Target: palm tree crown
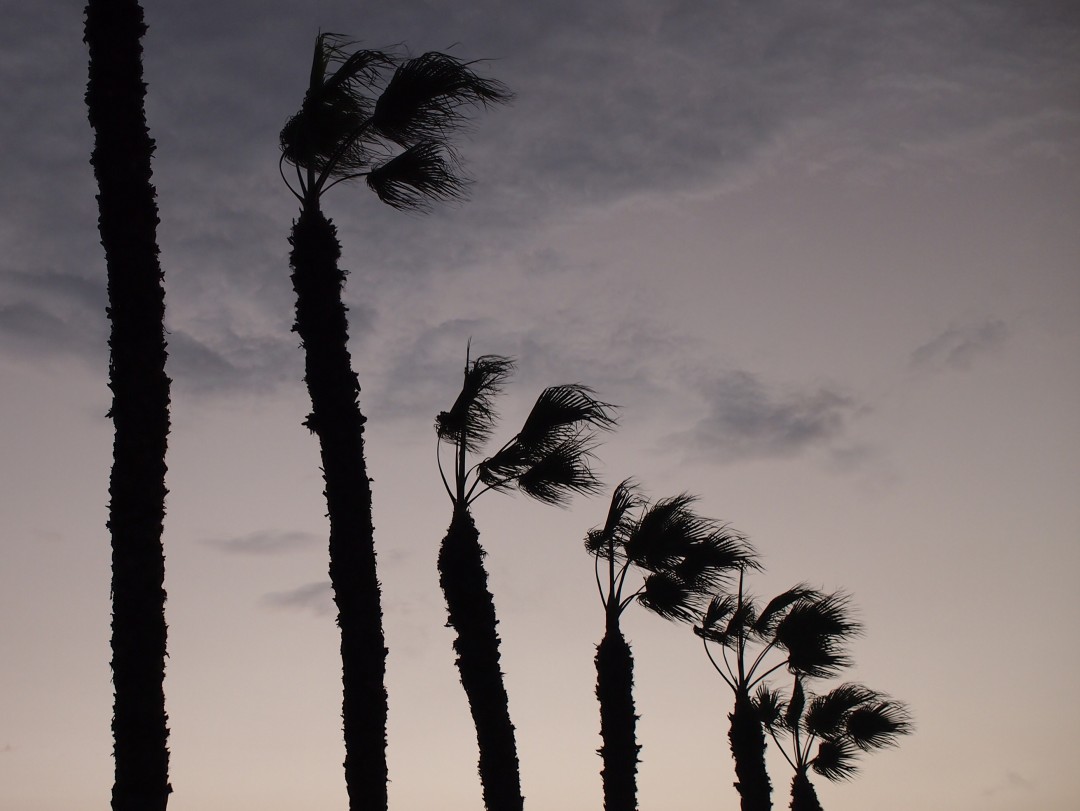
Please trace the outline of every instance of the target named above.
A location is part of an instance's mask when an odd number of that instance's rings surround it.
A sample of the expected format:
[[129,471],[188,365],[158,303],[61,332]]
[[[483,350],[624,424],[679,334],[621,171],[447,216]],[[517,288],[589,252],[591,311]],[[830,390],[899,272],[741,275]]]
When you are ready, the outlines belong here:
[[547,388],[541,393],[520,430],[495,453],[470,467],[466,459],[470,453],[479,453],[492,435],[497,419],[493,403],[516,366],[512,358],[485,354],[466,364],[462,389],[451,408],[437,415],[435,426],[440,449],[446,444],[454,450],[453,485],[449,481],[440,455],[439,467],[447,492],[454,504],[466,507],[488,490],[505,491],[516,488],[525,494],[546,504],[563,505],[575,493],[596,493],[601,486],[592,467],[595,431],[614,427],[613,405],[595,399],[592,390],[580,384],[566,384]]
[[476,62],[465,62],[443,53],[429,52],[412,59],[390,50],[351,50],[352,44],[336,34],[321,33],[316,40],[308,88],[300,110],[288,120],[280,135],[282,162],[294,166],[298,187],[289,186],[304,204],[316,203],[323,192],[337,183],[362,177],[384,203],[401,210],[425,209],[432,201],[461,198],[468,182],[459,174],[457,158],[446,138],[467,123],[466,108],[506,103],[512,96],[502,83],[478,76],[472,69]]

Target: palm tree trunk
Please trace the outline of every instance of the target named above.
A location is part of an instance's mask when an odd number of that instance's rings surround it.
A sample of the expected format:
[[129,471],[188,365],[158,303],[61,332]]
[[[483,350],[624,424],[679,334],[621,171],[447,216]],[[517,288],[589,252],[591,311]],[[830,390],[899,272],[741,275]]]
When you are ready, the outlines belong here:
[[595,661],[597,676],[596,694],[600,704],[602,747],[599,752],[603,761],[604,811],[636,811],[636,774],[640,747],[636,742],[636,716],[633,695],[633,658],[631,650],[622,634],[617,621],[609,618],[604,637],[598,646]]
[[740,794],[742,811],[771,811],[771,786],[766,769],[765,761],[766,745],[765,734],[755,709],[748,695],[742,689],[737,695],[733,713],[729,715],[730,726],[729,733],[730,748],[734,759],[737,779],[735,786]]
[[456,662],[476,728],[479,750],[479,769],[485,806],[490,811],[520,811],[523,807],[516,745],[500,663],[499,640],[493,599],[488,587],[478,532],[467,507],[458,503],[455,508],[451,524],[440,548],[438,563],[440,582],[448,606],[448,625],[458,633],[453,646],[458,656]]
[[89,48],[89,81],[86,96],[89,119],[96,136],[91,160],[98,183],[99,230],[106,257],[111,328],[109,368],[114,436],[108,525],[112,541],[112,666],[115,695],[113,721],[115,771],[111,807],[116,811],[164,811],[171,788],[168,781],[168,733],[163,684],[166,649],[163,531],[170,381],[165,373],[164,294],[156,237],[158,214],[150,164],[154,146],[146,127],[140,41],[146,30],[141,6],[134,0],[91,0],[86,9],[85,41]]
[[793,777],[791,788],[791,802],[790,807],[791,811],[823,811],[815,789],[805,772],[800,771]]
[[307,202],[292,230],[292,280],[297,296],[295,331],[299,334],[306,356],[305,377],[313,407],[304,424],[319,437],[330,525],[329,570],[340,626],[343,679],[343,720],[346,755],[344,764],[350,811],[368,810],[383,811],[387,806],[387,773],[386,750],[387,696],[385,685],[386,652],[373,535],[371,492],[364,454],[363,428],[366,418],[360,413],[358,377],[351,369],[346,311],[341,296],[346,274],[338,268],[340,249],[334,225],[320,212],[317,200]]

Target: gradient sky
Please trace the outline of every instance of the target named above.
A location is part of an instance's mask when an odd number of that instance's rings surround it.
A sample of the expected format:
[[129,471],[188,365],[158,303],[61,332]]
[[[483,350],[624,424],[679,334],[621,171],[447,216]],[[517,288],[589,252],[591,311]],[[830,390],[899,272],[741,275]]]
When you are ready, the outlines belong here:
[[[581,381],[621,407],[622,426],[599,451],[607,483],[634,475],[652,497],[696,492],[701,511],[748,534],[768,567],[752,588],[765,597],[801,581],[851,592],[866,630],[847,675],[910,703],[918,730],[896,749],[867,757],[855,782],[818,787],[829,811],[1074,809],[1080,793],[1080,642],[1080,227],[1080,5],[1065,0],[613,2],[148,1],[145,51],[173,385],[166,530],[169,648],[167,679],[175,811],[272,811],[344,808],[337,635],[330,603],[317,443],[300,424],[309,407],[295,335],[286,238],[297,204],[278,178],[277,131],[301,101],[317,30],[346,32],[372,48],[398,43],[494,60],[482,68],[517,92],[514,105],[480,116],[460,147],[474,184],[471,201],[417,217],[388,211],[361,185],[335,187],[324,200],[344,243],[355,364],[362,384],[389,645],[391,808],[478,809],[474,734],[455,669],[434,559],[451,510],[435,468],[433,418],[455,398],[465,351],[515,355],[521,365],[501,404],[508,437],[544,385]],[[2,3],[0,154],[0,476],[0,808],[21,811],[105,808],[111,784],[107,487],[111,459],[103,254],[97,237],[80,2]],[[577,811],[601,807],[593,655],[604,621],[582,537],[605,517],[606,495],[559,510],[491,493],[474,510],[488,556],[528,807]],[[689,631],[635,609],[625,619],[637,661],[641,808],[687,811],[738,807],[725,731],[731,697]],[[786,807],[787,766],[773,763],[777,807]]]

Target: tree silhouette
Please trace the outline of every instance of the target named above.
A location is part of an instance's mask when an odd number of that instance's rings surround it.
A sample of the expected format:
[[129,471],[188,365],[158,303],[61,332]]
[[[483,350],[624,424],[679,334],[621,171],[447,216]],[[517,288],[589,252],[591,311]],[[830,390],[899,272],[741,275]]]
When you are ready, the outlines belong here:
[[[586,550],[594,556],[597,587],[605,610],[605,632],[596,653],[597,686],[595,691],[600,704],[604,798],[605,811],[632,811],[637,808],[636,772],[640,748],[636,740],[636,717],[633,693],[633,654],[620,629],[620,615],[635,601],[665,618],[686,621],[700,615],[708,596],[721,586],[731,570],[753,565],[754,553],[742,537],[711,520],[699,517],[691,509],[694,498],[685,494],[649,504],[635,492],[632,480],[625,480],[615,488],[604,525],[587,533]],[[632,566],[644,576],[636,588],[626,582]]]
[[452,482],[448,479],[439,454],[439,471],[453,506],[452,520],[439,550],[438,571],[448,610],[448,625],[455,629],[456,662],[476,729],[479,752],[479,772],[487,811],[520,811],[523,805],[517,750],[501,668],[496,614],[483,562],[485,554],[469,507],[483,492],[516,489],[542,502],[557,505],[566,503],[574,493],[596,493],[600,487],[591,466],[595,430],[613,427],[612,405],[595,400],[590,389],[576,383],[544,389],[519,432],[492,456],[470,467],[468,456],[479,453],[492,434],[496,420],[494,401],[514,368],[513,359],[487,354],[465,364],[463,387],[449,411],[440,412],[435,422],[439,452],[445,446],[453,450]]
[[[371,494],[364,452],[364,418],[358,405],[359,385],[348,348],[347,310],[340,297],[347,273],[339,268],[340,248],[333,223],[321,212],[321,194],[338,183],[362,177],[384,203],[401,210],[421,210],[433,201],[460,198],[465,186],[447,139],[465,120],[467,109],[505,102],[510,96],[500,83],[476,76],[469,64],[436,52],[409,59],[388,51],[348,50],[350,44],[329,33],[316,38],[309,83],[301,108],[281,130],[281,174],[300,203],[300,213],[291,230],[292,283],[297,296],[295,329],[305,350],[305,379],[313,405],[305,424],[319,439],[330,525],[329,568],[341,634],[345,773],[351,809],[385,809],[387,805],[385,647],[373,535]],[[282,167],[287,163],[295,169],[296,185],[290,184]]]
[[904,704],[859,684],[845,683],[822,695],[809,695],[804,688],[804,676],[796,675],[790,696],[761,684],[755,696],[755,703],[764,726],[794,771],[791,787],[791,811],[824,811],[808,775],[810,769],[830,780],[850,779],[857,771],[856,759],[862,753],[896,745],[898,737],[913,731],[909,711]]
[[113,465],[110,480],[109,528],[112,546],[112,667],[114,687],[113,728],[115,768],[112,802],[113,811],[164,811],[171,788],[168,781],[168,731],[163,688],[166,648],[163,531],[167,438],[169,431],[170,381],[165,372],[164,295],[156,235],[158,213],[150,163],[155,146],[146,126],[141,38],[146,30],[142,7],[134,0],[92,0],[87,4],[84,38],[89,50],[88,117],[96,137],[91,159],[98,185],[99,231],[107,263],[110,334],[109,386],[113,394],[110,415],[114,423]]
[[[850,616],[848,597],[841,593],[824,594],[801,584],[780,594],[759,610],[755,598],[744,591],[744,573],[740,573],[738,588],[735,594],[718,593],[710,602],[695,632],[701,639],[711,663],[735,695],[735,704],[730,716],[729,741],[734,762],[742,811],[768,811],[771,807],[771,786],[765,766],[766,741],[763,723],[753,697],[754,690],[772,674],[784,667],[794,675],[816,678],[833,676],[850,662],[844,646],[861,628]],[[717,661],[710,648],[710,642],[721,646],[721,659]]]

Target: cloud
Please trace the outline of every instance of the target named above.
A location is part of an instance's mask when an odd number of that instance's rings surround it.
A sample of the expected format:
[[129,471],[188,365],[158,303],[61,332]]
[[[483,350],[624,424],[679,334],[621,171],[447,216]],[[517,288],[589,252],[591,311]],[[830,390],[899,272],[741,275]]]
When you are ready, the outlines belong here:
[[202,542],[228,554],[251,555],[270,555],[293,551],[297,549],[306,548],[320,541],[319,537],[311,533],[300,531],[260,530],[241,536],[223,539],[207,539]]
[[1006,793],[1014,793],[1018,792],[1027,794],[1032,792],[1035,788],[1035,784],[1015,771],[1008,771],[1000,781],[996,784],[983,790],[983,795],[989,797]]
[[998,352],[1010,336],[1009,330],[1005,322],[999,319],[988,319],[980,322],[957,327],[951,327],[914,350],[910,359],[910,365],[915,368],[948,368],[958,370],[969,370],[977,358]]
[[703,389],[710,413],[692,429],[672,437],[675,443],[698,457],[724,462],[753,458],[776,458],[793,457],[815,448],[830,448],[837,463],[851,464],[860,460],[863,454],[852,449],[848,437],[851,421],[866,408],[849,396],[827,387],[778,395],[772,392],[751,372],[733,371],[722,375]]
[[310,611],[318,615],[326,615],[332,613],[335,609],[333,601],[331,585],[329,581],[320,581],[302,586],[288,591],[267,593],[262,599],[263,604],[275,609],[306,611]]

